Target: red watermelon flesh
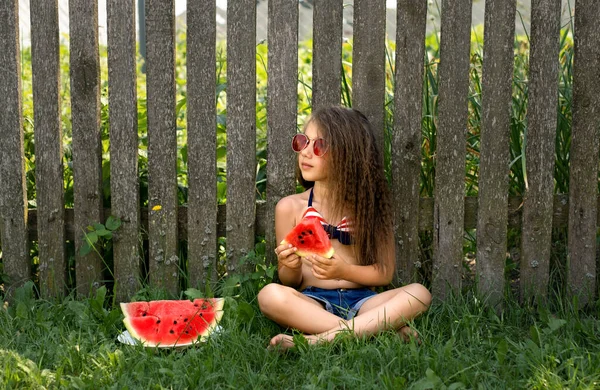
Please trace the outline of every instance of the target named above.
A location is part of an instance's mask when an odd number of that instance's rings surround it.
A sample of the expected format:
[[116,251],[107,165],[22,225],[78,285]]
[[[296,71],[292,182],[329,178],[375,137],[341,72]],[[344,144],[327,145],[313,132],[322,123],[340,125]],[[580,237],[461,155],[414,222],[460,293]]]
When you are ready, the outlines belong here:
[[121,309],[125,316],[124,323],[132,337],[151,347],[169,347],[190,345],[206,338],[215,328],[222,316],[224,302],[222,298],[198,299],[193,301],[183,300],[167,300],[144,302],[121,303]]
[[316,254],[326,258],[330,258],[334,255],[334,250],[327,234],[318,218],[312,217],[305,217],[300,221],[281,243],[282,244],[290,244],[297,248],[296,254],[302,257],[306,257],[311,254]]

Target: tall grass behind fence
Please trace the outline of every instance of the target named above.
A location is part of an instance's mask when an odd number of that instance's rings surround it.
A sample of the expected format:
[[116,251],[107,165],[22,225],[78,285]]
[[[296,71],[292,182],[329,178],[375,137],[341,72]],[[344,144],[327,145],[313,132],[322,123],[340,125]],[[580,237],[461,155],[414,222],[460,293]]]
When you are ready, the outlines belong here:
[[[75,239],[74,274],[78,293],[85,295],[104,281],[106,268],[111,270],[117,299],[126,301],[141,285],[147,268],[150,283],[177,295],[182,283],[202,288],[214,283],[222,266],[230,275],[252,272],[254,264],[240,263],[253,250],[256,235],[266,236],[266,262],[273,263],[275,202],[294,191],[294,155],[288,146],[299,116],[299,91],[309,90],[312,108],[343,102],[365,112],[377,127],[380,145],[387,151],[388,173],[395,203],[397,284],[422,278],[420,232],[431,232],[433,250],[430,283],[436,297],[460,290],[463,279],[463,236],[474,231],[478,290],[493,304],[500,303],[507,286],[505,274],[509,228],[521,229],[520,297],[544,297],[548,292],[552,227],[568,228],[568,287],[584,304],[597,295],[596,247],[598,219],[599,100],[600,32],[595,26],[600,10],[592,0],[576,0],[571,138],[561,144],[562,130],[570,120],[569,112],[557,111],[557,101],[570,100],[569,89],[558,89],[571,78],[559,72],[559,58],[570,72],[570,58],[560,57],[560,1],[533,1],[528,80],[515,80],[514,37],[515,1],[487,1],[482,52],[471,52],[470,0],[441,1],[442,14],[439,59],[425,61],[426,1],[398,0],[395,53],[385,53],[385,8],[364,0],[354,0],[352,64],[342,63],[342,0],[314,3],[312,73],[298,77],[298,1],[270,0],[268,49],[266,202],[256,201],[258,131],[264,120],[257,112],[256,23],[255,1],[228,2],[227,67],[222,69],[215,31],[215,5],[188,4],[186,99],[177,102],[177,60],[173,0],[147,0],[146,5],[147,57],[146,100],[136,94],[135,1],[108,1],[108,111],[102,103],[97,25],[97,1],[74,1],[70,8],[70,75],[74,208],[64,208],[63,164],[60,57],[56,1],[32,5],[32,53],[35,142],[36,209],[29,209],[25,181],[21,72],[17,0],[0,4],[0,39],[1,171],[2,262],[6,292],[33,277],[29,255],[30,235],[36,238],[39,262],[38,277],[43,297],[63,296],[69,274],[65,241]],[[95,226],[96,240],[112,235],[114,264],[105,264],[100,252],[80,253],[88,226]],[[106,112],[110,145],[110,209],[105,209],[102,182],[105,177],[101,122]],[[140,175],[147,175],[147,207],[140,209]],[[569,170],[568,193],[554,194],[554,180],[559,193],[566,188],[553,172]],[[98,225],[112,214],[122,225],[112,233]],[[186,126],[186,148],[178,146],[179,126]],[[147,161],[138,159],[138,143],[147,144]],[[528,98],[519,99],[519,114],[515,116],[515,89]],[[137,100],[146,105],[146,116],[136,114]],[[216,111],[226,92],[226,112]],[[187,172],[181,172],[179,153],[185,158]],[[220,81],[224,71],[228,77],[225,92]],[[225,245],[225,259],[219,259],[218,247]],[[525,188],[515,194],[513,180]],[[225,187],[226,206],[218,204]],[[186,185],[182,205],[182,174]],[[220,162],[226,149],[226,167]]]

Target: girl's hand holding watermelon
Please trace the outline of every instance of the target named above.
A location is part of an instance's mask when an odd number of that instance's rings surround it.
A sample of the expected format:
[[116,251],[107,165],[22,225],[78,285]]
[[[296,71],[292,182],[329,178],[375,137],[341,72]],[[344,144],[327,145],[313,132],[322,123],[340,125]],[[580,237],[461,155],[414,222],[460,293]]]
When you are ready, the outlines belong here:
[[275,250],[277,257],[279,266],[284,266],[291,269],[298,270],[302,268],[302,261],[300,257],[295,252],[298,250],[290,244],[280,244]]
[[343,279],[347,279],[345,275],[349,264],[338,255],[334,254],[331,258],[326,258],[315,254],[310,256],[308,259],[312,264],[312,272],[315,277],[322,280],[334,279],[338,280]]

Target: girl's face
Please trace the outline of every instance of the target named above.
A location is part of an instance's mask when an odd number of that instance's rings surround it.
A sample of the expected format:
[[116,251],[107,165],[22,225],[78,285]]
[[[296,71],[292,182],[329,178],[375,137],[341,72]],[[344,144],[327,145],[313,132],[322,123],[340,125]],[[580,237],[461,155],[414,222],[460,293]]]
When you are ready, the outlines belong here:
[[300,152],[299,151],[298,161],[302,176],[307,181],[327,181],[327,167],[329,152],[320,157],[314,154],[314,142],[313,140],[322,136],[317,126],[314,122],[310,122],[306,128],[304,134],[311,140],[308,146]]

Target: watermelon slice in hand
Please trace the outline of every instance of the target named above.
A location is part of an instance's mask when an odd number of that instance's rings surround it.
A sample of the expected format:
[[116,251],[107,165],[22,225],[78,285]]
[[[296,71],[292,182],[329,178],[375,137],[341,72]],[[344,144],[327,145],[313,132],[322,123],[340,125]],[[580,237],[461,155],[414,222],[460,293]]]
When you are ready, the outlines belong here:
[[297,249],[296,254],[301,257],[306,257],[311,254],[315,254],[327,258],[332,258],[334,251],[329,238],[318,218],[312,217],[305,217],[300,221],[281,243],[281,245],[290,244]]
[[197,299],[193,301],[185,300],[166,300],[143,302],[120,303],[121,309],[125,317],[123,321],[131,337],[141,342],[146,346],[167,348],[176,346],[178,347],[191,345],[199,341],[204,341],[214,330],[223,315],[223,298],[213,298],[211,299]]

